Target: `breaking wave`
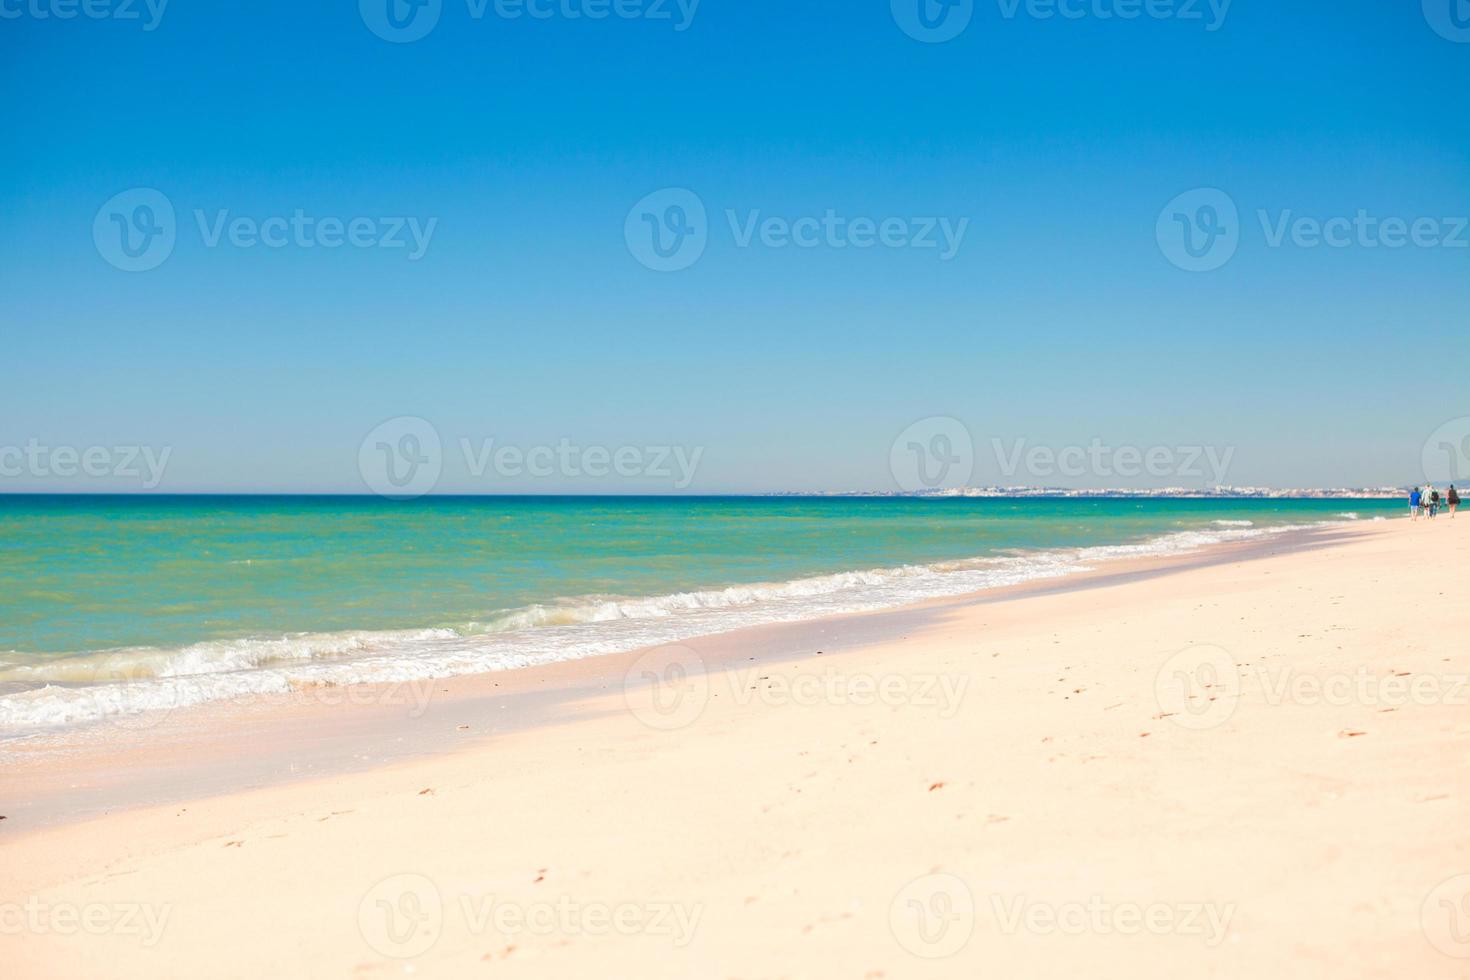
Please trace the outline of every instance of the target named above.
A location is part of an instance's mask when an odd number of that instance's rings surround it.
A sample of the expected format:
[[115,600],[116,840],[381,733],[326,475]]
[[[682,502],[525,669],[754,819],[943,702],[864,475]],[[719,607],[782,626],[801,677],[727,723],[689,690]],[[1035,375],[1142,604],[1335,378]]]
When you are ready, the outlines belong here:
[[584,596],[509,610],[483,622],[455,628],[309,633],[202,642],[179,647],[124,648],[67,656],[37,664],[0,664],[0,713],[0,734],[19,735],[118,716],[323,685],[410,681],[507,670],[626,651],[754,626],[894,607],[1085,571],[1109,560],[1186,552],[1209,545],[1319,525],[1294,525],[1255,529],[1248,521],[1217,521],[1215,530],[1176,532],[1133,544],[1016,553],[993,557],[873,569],[648,597]]

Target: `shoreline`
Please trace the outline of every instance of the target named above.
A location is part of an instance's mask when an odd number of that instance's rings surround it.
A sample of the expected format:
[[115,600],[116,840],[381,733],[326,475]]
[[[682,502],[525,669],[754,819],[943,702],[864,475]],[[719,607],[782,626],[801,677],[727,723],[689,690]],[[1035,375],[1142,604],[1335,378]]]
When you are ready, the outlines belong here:
[[[696,644],[707,671],[674,673],[672,689],[634,687],[626,700],[612,665],[563,689],[433,701],[441,725],[478,703],[493,724],[502,703],[546,700],[540,725],[480,732],[455,750],[49,826],[0,825],[7,867],[0,908],[138,913],[86,934],[44,916],[20,932],[0,930],[0,951],[16,975],[448,975],[677,977],[1051,975],[1177,977],[1181,960],[1204,976],[1456,977],[1470,950],[1443,911],[1470,895],[1470,725],[1466,720],[1470,609],[1455,600],[1451,576],[1470,558],[1470,524],[1390,521],[1104,571],[976,597]],[[381,720],[381,706],[334,712],[311,746],[327,747],[351,718]],[[251,721],[249,752],[282,717],[265,711]],[[204,749],[173,764],[230,771]],[[940,929],[913,918],[914,910],[941,910]]]
[[112,724],[125,729],[150,725],[128,717],[289,693],[309,686],[353,686],[391,681],[426,686],[443,677],[500,673],[640,649],[760,626],[903,608],[935,600],[953,599],[1037,580],[1053,580],[1124,560],[1191,553],[1210,546],[1356,522],[1357,512],[1343,512],[1290,523],[1220,520],[1185,528],[1155,529],[1113,543],[1047,544],[990,549],[987,554],[892,563],[806,570],[790,578],[680,587],[642,595],[579,595],[510,607],[479,621],[457,625],[336,628],[215,638],[174,644],[109,647],[62,656],[12,654],[0,674],[0,759],[10,745]]
[[[622,691],[633,665],[651,650],[682,648],[688,669],[727,668],[740,660],[767,664],[797,660],[819,645],[833,660],[849,649],[931,628],[950,611],[1013,599],[1104,587],[1234,561],[1247,561],[1319,547],[1372,522],[1344,521],[1266,533],[1174,552],[1110,558],[1091,568],[961,594],[938,596],[898,606],[758,624],[649,647],[505,670],[399,682],[304,686],[287,693],[267,693],[115,718],[11,741],[1,748],[0,798],[9,800],[7,840],[29,830],[80,822],[132,809],[172,805],[265,787],[360,772],[477,747],[498,736],[558,724],[575,715],[580,702]],[[27,798],[14,788],[29,784],[35,796]]]

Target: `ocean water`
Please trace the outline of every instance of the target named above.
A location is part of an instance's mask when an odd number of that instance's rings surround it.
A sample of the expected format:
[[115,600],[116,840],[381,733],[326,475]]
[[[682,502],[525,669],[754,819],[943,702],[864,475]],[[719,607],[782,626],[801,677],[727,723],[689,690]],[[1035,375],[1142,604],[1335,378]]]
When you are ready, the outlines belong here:
[[0,495],[0,735],[35,732],[166,707],[327,682],[408,680],[505,669],[632,649],[750,625],[880,608],[1079,571],[1119,557],[1172,552],[1304,526],[1399,514],[1400,502],[1380,500],[973,499],[851,498],[429,498],[406,503],[361,497],[113,497]]

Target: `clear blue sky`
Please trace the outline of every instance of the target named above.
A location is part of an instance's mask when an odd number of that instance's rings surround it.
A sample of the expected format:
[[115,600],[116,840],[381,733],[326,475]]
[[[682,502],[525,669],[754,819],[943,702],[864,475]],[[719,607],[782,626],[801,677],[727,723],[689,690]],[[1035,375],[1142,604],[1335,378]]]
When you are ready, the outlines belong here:
[[[1005,0],[976,0],[968,28],[944,44],[910,38],[886,0],[703,0],[688,23],[673,0],[669,20],[567,18],[583,0],[557,0],[550,19],[474,17],[466,0],[444,0],[432,31],[408,44],[375,36],[356,2],[169,3],[152,31],[140,20],[39,17],[59,0],[0,0],[5,180],[1,184],[0,445],[170,447],[166,490],[363,490],[358,449],[371,428],[396,415],[429,419],[445,443],[440,490],[658,490],[660,478],[475,478],[458,443],[702,446],[695,492],[892,487],[890,444],[915,419],[954,416],[974,435],[975,482],[1150,483],[1096,477],[1003,480],[991,444],[1234,447],[1228,483],[1294,486],[1405,483],[1421,477],[1421,447],[1440,424],[1470,414],[1470,247],[1272,247],[1256,213],[1436,220],[1470,215],[1470,43],[1410,2],[1305,4],[1236,0],[1221,23],[1202,0],[1198,19],[1101,17],[1129,0],[1085,0],[1080,18],[1037,17]],[[933,249],[740,246],[724,212],[747,216],[969,219],[961,246],[948,262]],[[311,217],[437,219],[426,250],[210,245],[193,212],[261,220],[300,211]],[[659,273],[639,264],[623,234],[635,201],[669,186],[693,191],[708,211],[706,251],[687,269]],[[1170,199],[1196,188],[1220,188],[1239,209],[1238,251],[1214,272],[1183,271],[1161,249],[1155,225]],[[176,245],[156,269],[128,273],[107,262],[92,234],[104,201],[135,187],[158,189],[176,211]],[[129,489],[126,483],[25,472],[0,489]]]

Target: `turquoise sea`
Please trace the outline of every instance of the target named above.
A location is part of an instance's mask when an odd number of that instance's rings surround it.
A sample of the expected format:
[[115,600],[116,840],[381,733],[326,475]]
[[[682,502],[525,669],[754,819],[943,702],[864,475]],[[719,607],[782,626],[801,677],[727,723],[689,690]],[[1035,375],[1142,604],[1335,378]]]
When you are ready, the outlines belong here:
[[1076,571],[1120,556],[1176,551],[1308,524],[1399,515],[1403,506],[1394,500],[1282,500],[1010,498],[818,498],[438,497],[403,503],[367,497],[11,496],[0,496],[0,731],[34,730],[177,702],[276,690],[309,680],[392,680],[494,670],[623,650],[756,624],[895,605]]

